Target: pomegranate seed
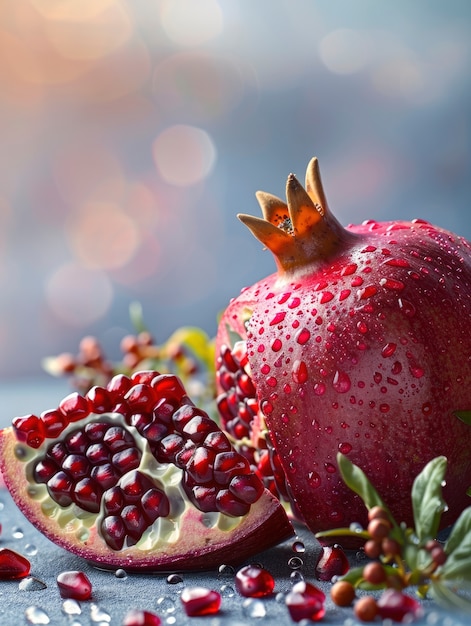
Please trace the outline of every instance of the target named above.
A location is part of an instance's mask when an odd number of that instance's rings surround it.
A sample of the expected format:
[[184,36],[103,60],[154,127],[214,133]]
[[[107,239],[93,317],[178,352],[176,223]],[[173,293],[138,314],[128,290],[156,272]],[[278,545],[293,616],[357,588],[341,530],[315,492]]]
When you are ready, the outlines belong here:
[[150,385],[143,383],[137,383],[132,386],[125,395],[124,399],[132,409],[134,411],[149,412],[153,410],[157,397],[154,390]]
[[236,574],[235,579],[235,585],[237,590],[242,596],[255,598],[267,596],[273,593],[275,585],[275,581],[271,573],[264,569],[253,565],[242,567]]
[[132,374],[131,379],[135,384],[143,384],[150,385],[156,377],[160,376],[159,372],[152,370],[143,370],[141,371],[137,371]]
[[215,614],[219,611],[221,603],[221,595],[216,591],[202,587],[189,587],[184,589],[181,594],[181,601],[186,614],[191,617],[198,616],[211,615]]
[[122,626],[160,626],[161,622],[160,618],[155,614],[147,611],[139,610],[130,610],[125,616],[122,623]]
[[67,571],[60,573],[57,577],[57,584],[62,598],[68,598],[81,601],[90,599],[92,590],[92,585],[86,574],[80,571]]
[[395,589],[386,589],[377,602],[378,613],[382,619],[390,619],[397,622],[402,622],[406,617],[413,619],[421,616],[422,612],[422,607],[418,600]]
[[22,417],[17,417],[13,419],[12,423],[18,440],[23,442],[33,448],[39,448],[44,441],[45,437],[44,426],[40,418],[35,415],[30,414]]
[[220,512],[230,516],[237,517],[246,515],[250,509],[250,505],[240,500],[227,489],[220,489],[216,497],[216,504],[217,508]]
[[30,562],[22,555],[8,548],[0,548],[0,580],[10,580],[24,578],[29,575],[31,568]]
[[87,399],[75,391],[64,398],[59,405],[59,409],[66,417],[71,422],[77,421],[87,416],[90,412],[90,407]]
[[112,398],[116,401],[123,398],[126,393],[130,388],[133,384],[130,378],[122,374],[116,374],[110,381],[107,386],[107,389],[110,393]]
[[86,396],[91,406],[93,412],[98,413],[104,413],[110,411],[112,407],[111,395],[109,391],[102,387],[98,386],[94,386],[87,392]]
[[250,472],[250,465],[246,458],[234,451],[224,452],[217,454],[214,464],[214,477],[215,481],[222,485],[226,485],[231,479],[233,477],[240,474],[246,474]]
[[285,601],[292,620],[298,622],[304,619],[314,621],[319,621],[325,616],[325,594],[315,586],[310,583],[304,581],[300,581],[294,585],[291,592],[287,594]]
[[235,476],[231,481],[229,485],[229,491],[247,504],[251,504],[257,501],[261,496],[264,490],[261,480],[254,474]]
[[328,546],[322,547],[321,553],[318,559],[315,569],[315,575],[318,580],[323,581],[330,581],[335,576],[340,576],[348,572],[350,566],[346,555],[342,548],[337,543],[333,546]]
[[60,412],[56,410],[49,410],[45,411],[41,414],[41,420],[44,426],[44,430],[46,438],[54,438],[58,437],[67,425],[66,417]]

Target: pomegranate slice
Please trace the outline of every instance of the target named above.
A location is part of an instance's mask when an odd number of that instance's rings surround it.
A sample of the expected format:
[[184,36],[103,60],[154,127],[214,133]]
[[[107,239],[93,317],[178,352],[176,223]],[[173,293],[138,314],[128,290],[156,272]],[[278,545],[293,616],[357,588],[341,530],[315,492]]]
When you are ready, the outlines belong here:
[[[252,554],[277,544],[294,533],[282,505],[263,485],[244,457],[233,449],[227,437],[207,414],[192,403],[179,379],[173,375],[162,375],[154,371],[140,371],[129,377],[115,376],[105,388],[94,388],[84,396],[74,393],[63,399],[56,410],[14,418],[12,426],[0,432],[0,463],[6,484],[19,508],[37,528],[58,545],[102,567],[122,567],[128,570],[207,569],[224,562],[241,562]],[[55,428],[54,414],[60,427]]]

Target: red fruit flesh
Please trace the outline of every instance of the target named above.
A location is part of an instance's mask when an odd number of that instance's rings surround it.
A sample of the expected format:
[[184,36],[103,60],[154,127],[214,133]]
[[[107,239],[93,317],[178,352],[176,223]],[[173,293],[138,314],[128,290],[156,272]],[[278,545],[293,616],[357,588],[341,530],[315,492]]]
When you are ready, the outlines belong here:
[[264,569],[253,565],[242,567],[236,574],[235,579],[236,590],[242,595],[246,597],[257,598],[271,595],[275,586],[275,581],[271,573]]
[[[113,379],[106,389],[93,390],[84,397],[74,393],[61,402],[58,412],[65,417],[58,435],[50,437],[44,433],[42,417],[29,416],[13,419],[13,426],[0,432],[1,467],[6,484],[19,508],[36,527],[55,543],[103,567],[121,567],[128,570],[207,569],[223,562],[238,562],[287,538],[293,531],[282,506],[263,486],[245,458],[234,450],[224,434],[208,415],[191,403],[180,381],[174,375],[161,375],[156,372],[138,372],[129,379]],[[51,427],[50,415],[54,412],[47,412],[49,434],[57,431]]]
[[136,610],[130,610],[125,616],[122,623],[122,626],[161,626],[161,619],[155,614],[148,611]]
[[442,518],[442,526],[452,523],[467,505],[466,486],[471,484],[471,428],[454,414],[471,408],[469,319],[471,315],[471,245],[463,238],[420,220],[389,222],[369,221],[343,229],[328,209],[315,158],[308,168],[305,191],[292,174],[287,182],[287,203],[267,194],[258,194],[265,219],[238,216],[274,255],[278,271],[241,292],[230,304],[220,322],[216,344],[219,399],[223,420],[237,438],[236,427],[245,420],[234,416],[235,400],[227,410],[234,385],[230,387],[228,348],[234,349],[234,335],[246,345],[237,351],[247,354],[244,370],[252,379],[260,412],[248,424],[265,424],[285,479],[293,508],[314,532],[359,522],[366,526],[366,510],[360,499],[343,484],[335,459],[339,451],[362,468],[386,500],[395,519],[413,524],[410,494],[413,479],[432,458],[443,455],[449,459],[444,496],[449,508]]
[[350,567],[348,559],[345,553],[341,547],[337,545],[332,546],[325,546],[321,548],[321,552],[315,567],[315,575],[318,580],[323,581],[331,581],[336,576],[341,576],[347,573]]
[[293,621],[298,622],[304,620],[319,621],[325,616],[325,594],[315,586],[307,582],[301,581],[294,585],[290,593],[287,594],[285,601],[291,617]]

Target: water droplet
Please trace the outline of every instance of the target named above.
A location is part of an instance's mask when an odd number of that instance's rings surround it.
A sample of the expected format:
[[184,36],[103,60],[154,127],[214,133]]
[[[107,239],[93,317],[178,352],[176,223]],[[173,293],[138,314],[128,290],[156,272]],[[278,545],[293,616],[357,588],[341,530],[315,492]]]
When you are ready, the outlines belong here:
[[304,576],[301,571],[297,570],[291,572],[290,577],[291,582],[294,584],[296,583],[304,580]]
[[370,245],[366,246],[359,252],[364,253],[373,252],[377,250],[376,246]]
[[399,307],[402,312],[408,317],[413,317],[416,313],[416,309],[414,305],[409,301],[404,299],[399,298],[398,301]]
[[273,407],[272,403],[267,400],[261,402],[261,408],[262,412],[266,415],[270,415],[273,411]]
[[221,595],[222,597],[226,597],[229,598],[234,597],[235,593],[234,589],[231,585],[227,584],[223,584],[220,589]]
[[381,279],[380,281],[380,285],[385,288],[394,291],[400,291],[405,288],[403,287],[405,286],[403,282],[398,280],[387,278],[389,279]]
[[425,415],[430,415],[432,411],[432,406],[431,404],[427,402],[422,405],[422,411],[424,414]]
[[319,474],[315,471],[313,471],[308,474],[308,481],[310,486],[315,489],[316,488],[320,487],[321,483],[321,478]]
[[388,342],[383,348],[381,352],[382,356],[386,358],[391,356],[395,353],[397,346],[397,344],[392,342]]
[[177,574],[170,574],[167,578],[167,583],[173,585],[178,584],[183,582],[183,579],[181,575]]
[[382,380],[382,374],[379,372],[375,372],[373,378],[374,382],[377,384],[379,384]]
[[425,372],[423,368],[415,364],[414,364],[409,367],[410,374],[411,373],[414,378],[419,378],[423,377]]
[[274,376],[270,376],[266,378],[266,382],[268,386],[272,387],[276,387],[277,385],[277,380]]
[[391,372],[395,375],[396,375],[400,374],[402,370],[402,366],[400,362],[399,361],[395,361],[391,369]]
[[38,607],[34,606],[29,606],[25,611],[25,618],[28,623],[36,625],[42,625],[50,623],[50,619],[46,612],[42,609]]
[[369,285],[358,291],[358,298],[362,300],[367,299],[373,296],[377,293],[377,287],[373,285]]
[[307,343],[311,336],[311,334],[309,330],[305,328],[302,329],[296,333],[295,338],[296,342],[301,345],[303,345]]
[[345,393],[349,391],[351,387],[351,381],[347,373],[337,370],[334,375],[333,384],[334,389],[339,393]]
[[352,446],[351,444],[347,442],[342,442],[344,443],[339,443],[339,447],[338,445],[339,451],[343,454],[347,454],[352,450]]
[[394,267],[409,268],[410,266],[409,262],[405,259],[399,258],[391,258],[393,259],[388,259],[385,263],[386,265]]
[[267,375],[270,371],[271,369],[269,365],[267,364],[263,364],[261,368],[261,370],[262,374]]
[[120,568],[115,571],[115,577],[120,579],[124,579],[127,578],[127,573],[124,569]]
[[278,312],[270,322],[270,326],[273,326],[281,323],[284,319],[286,315],[286,312]]
[[223,564],[219,566],[218,571],[218,575],[220,578],[223,577],[233,577],[235,573],[235,570],[233,566],[225,564]]
[[351,290],[349,289],[344,289],[340,291],[339,295],[339,299],[340,301],[344,301],[351,293]]
[[335,473],[336,469],[334,465],[332,463],[328,462],[327,461],[324,465],[326,471],[331,474]]
[[296,540],[292,545],[292,550],[296,553],[304,553],[305,551],[305,545],[302,541],[298,540]]
[[21,539],[24,537],[24,533],[22,529],[18,526],[14,526],[11,531],[13,539]]
[[165,614],[172,614],[175,612],[176,608],[174,600],[168,596],[162,596],[157,599],[156,605],[157,603],[158,610]]
[[43,590],[47,588],[47,584],[37,578],[33,577],[25,577],[19,584],[19,589],[22,591],[34,591]]
[[288,304],[288,308],[292,309],[298,307],[301,301],[299,297],[293,297],[291,301]]
[[96,622],[111,623],[111,617],[109,613],[97,605],[93,603],[90,608],[90,618],[92,622]]
[[351,263],[343,267],[340,273],[341,276],[346,276],[354,274],[356,271],[358,266],[354,263]]
[[389,412],[390,408],[390,407],[387,403],[383,403],[379,405],[379,409],[381,413],[385,413]]
[[306,364],[304,361],[297,360],[293,363],[292,376],[295,383],[301,384],[307,381],[308,377],[308,372]]
[[62,612],[67,615],[80,615],[82,612],[80,604],[77,600],[73,599],[65,599],[62,604]]
[[360,333],[365,334],[368,332],[368,328],[367,324],[363,321],[359,321],[356,326],[357,329]]
[[350,523],[349,530],[356,533],[360,533],[364,530],[362,526],[362,525],[357,522]]
[[260,619],[266,617],[266,608],[264,602],[260,600],[248,598],[249,599],[244,600],[242,607],[243,607],[243,612],[246,617]]
[[277,338],[272,342],[271,347],[272,351],[276,352],[280,351],[282,347],[282,343],[280,339]]
[[352,279],[351,284],[354,287],[361,286],[363,283],[363,279],[361,276],[357,276]]
[[334,297],[334,296],[331,292],[327,291],[324,291],[321,295],[320,299],[320,303],[323,304],[325,304],[331,301]]
[[282,304],[286,302],[289,298],[291,294],[291,292],[286,292],[288,293],[284,293],[279,297],[278,302],[280,304]]
[[299,569],[304,565],[303,560],[299,557],[291,557],[288,561],[288,565],[291,569],[295,570]]
[[323,395],[324,394],[326,390],[326,386],[325,383],[321,382],[320,383],[316,383],[314,386],[314,393],[319,396]]

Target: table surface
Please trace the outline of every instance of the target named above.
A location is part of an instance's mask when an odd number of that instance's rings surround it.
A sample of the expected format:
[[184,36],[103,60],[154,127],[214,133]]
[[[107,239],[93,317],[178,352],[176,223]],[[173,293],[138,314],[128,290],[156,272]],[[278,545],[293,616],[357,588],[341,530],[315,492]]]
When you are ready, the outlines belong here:
[[[305,544],[305,552],[299,555],[293,551],[293,539],[254,557],[253,562],[260,563],[274,575],[276,582],[274,596],[261,600],[245,600],[234,591],[234,571],[215,571],[192,573],[180,573],[182,582],[170,583],[167,574],[130,574],[120,577],[114,572],[98,570],[86,562],[56,546],[40,534],[23,516],[15,506],[6,490],[0,488],[0,548],[11,548],[24,555],[32,562],[31,577],[38,580],[28,582],[27,589],[23,589],[20,581],[0,581],[0,626],[17,626],[21,624],[45,624],[71,626],[120,626],[127,611],[132,608],[144,609],[157,613],[164,624],[174,624],[178,626],[239,626],[272,622],[279,626],[292,625],[283,597],[290,589],[299,574],[323,589],[327,593],[326,612],[322,624],[354,626],[360,623],[355,619],[352,608],[339,608],[332,603],[328,594],[331,583],[318,582],[313,574],[320,547],[313,535],[301,527],[297,528],[298,538]],[[0,382],[0,428],[8,425],[13,417],[30,412],[39,412],[55,406],[60,399],[70,391],[65,380],[45,380]],[[184,586],[203,586],[218,590],[222,595],[221,611],[215,616],[189,618],[184,614],[179,596]],[[67,570],[81,570],[87,574],[94,587],[91,601],[77,603],[64,602],[60,597],[56,582],[57,574]],[[430,599],[424,602],[424,616],[413,624],[428,626],[469,626],[471,617],[441,609]],[[301,569],[293,570],[288,563],[293,556],[301,557],[303,562]],[[350,557],[354,561],[357,557],[352,553]]]

